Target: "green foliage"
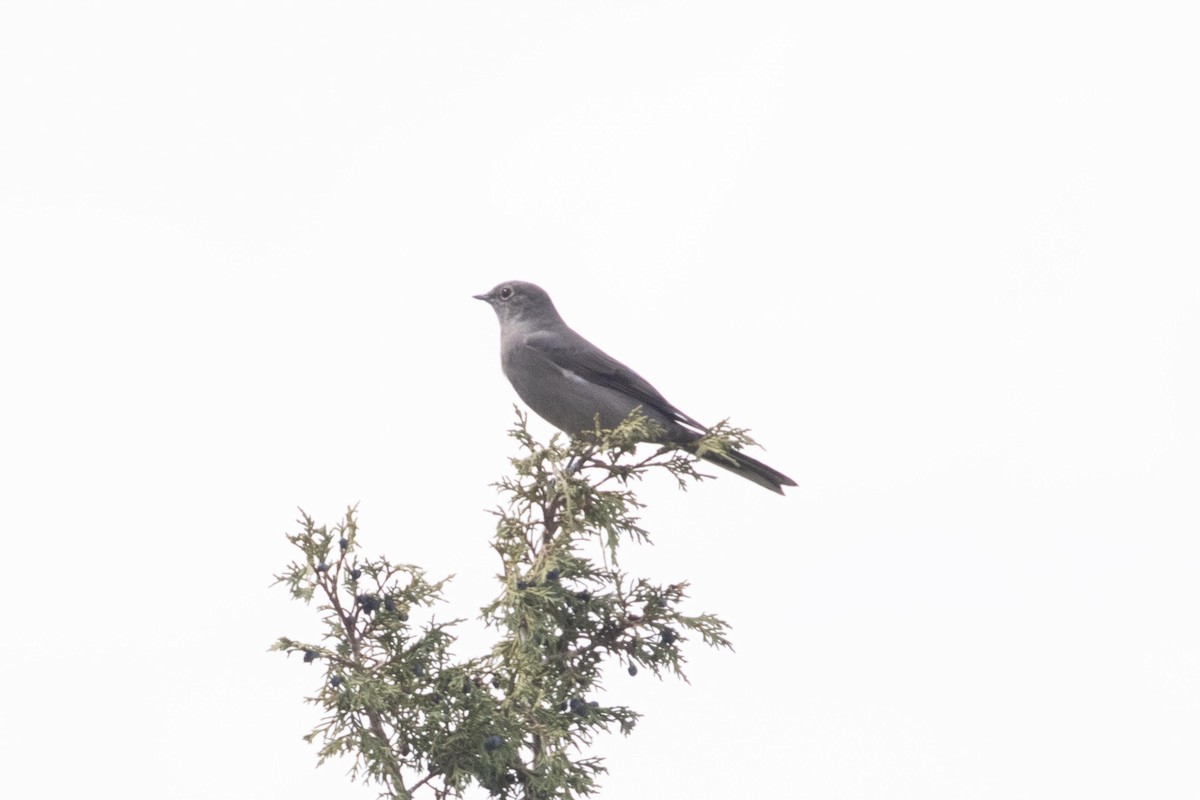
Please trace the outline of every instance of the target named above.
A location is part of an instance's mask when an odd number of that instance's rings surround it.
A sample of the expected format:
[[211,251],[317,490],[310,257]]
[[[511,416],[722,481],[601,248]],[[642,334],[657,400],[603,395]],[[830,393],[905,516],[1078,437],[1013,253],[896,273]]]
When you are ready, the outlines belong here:
[[[453,621],[435,622],[427,610],[441,600],[445,580],[431,582],[420,568],[363,556],[354,508],[332,529],[302,515],[302,531],[287,538],[303,555],[276,578],[303,602],[317,601],[324,632],[320,644],[282,638],[272,647],[324,666],[322,688],[308,700],[322,709],[325,717],[305,739],[320,742],[319,761],[341,754],[353,758],[351,776],[381,785],[383,798],[409,798],[420,789],[437,798],[460,797],[476,783],[494,795],[542,800],[590,796],[605,766],[585,751],[599,732],[631,733],[639,716],[631,708],[597,702],[605,665],[685,678],[683,644],[697,638],[712,647],[729,647],[726,624],[715,616],[683,614],[687,583],[659,584],[621,572],[617,556],[621,544],[649,540],[636,515],[641,507],[629,485],[653,469],[666,469],[684,485],[700,478],[693,455],[665,448],[638,460],[635,446],[652,435],[650,423],[637,412],[618,428],[583,439],[538,443],[528,434],[524,415],[511,432],[522,453],[511,460],[516,474],[497,483],[501,498],[492,545],[502,562],[499,596],[482,610],[482,618],[498,637],[490,653],[465,660],[451,655]],[[720,452],[746,442],[743,431],[719,426],[699,447]],[[430,620],[417,626],[412,616]]]

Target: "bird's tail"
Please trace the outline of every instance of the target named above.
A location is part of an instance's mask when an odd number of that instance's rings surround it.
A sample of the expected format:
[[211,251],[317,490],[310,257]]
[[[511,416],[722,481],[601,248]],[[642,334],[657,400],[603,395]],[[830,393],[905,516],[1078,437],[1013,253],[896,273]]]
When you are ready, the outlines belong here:
[[701,454],[701,459],[721,467],[731,472],[779,494],[783,494],[783,486],[797,486],[796,482],[782,473],[755,459],[739,451],[730,451],[724,455],[711,451]]

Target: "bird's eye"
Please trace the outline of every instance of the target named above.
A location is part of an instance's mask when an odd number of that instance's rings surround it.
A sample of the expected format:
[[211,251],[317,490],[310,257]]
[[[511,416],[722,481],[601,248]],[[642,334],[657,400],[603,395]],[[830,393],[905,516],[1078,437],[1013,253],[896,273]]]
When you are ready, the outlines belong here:
[[507,300],[511,298],[514,292],[511,287],[506,286],[501,289],[499,293],[499,297],[503,300]]

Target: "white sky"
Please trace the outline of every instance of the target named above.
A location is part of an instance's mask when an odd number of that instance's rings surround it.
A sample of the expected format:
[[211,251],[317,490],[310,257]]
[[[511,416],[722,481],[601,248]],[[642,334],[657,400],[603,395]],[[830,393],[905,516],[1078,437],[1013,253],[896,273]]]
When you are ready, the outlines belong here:
[[[736,654],[692,650],[692,686],[614,674],[605,701],[628,703],[647,715],[633,738],[601,741],[611,771],[600,797],[1011,798],[1200,797],[1200,461],[1200,194],[1197,27],[1186,3],[461,3],[145,3],[8,3],[0,14],[0,492],[5,530],[0,792],[4,797],[374,798],[299,739],[317,717],[300,699],[317,684],[317,670],[265,651],[277,635],[311,636],[310,614],[267,584],[288,559],[296,505],[329,522],[357,501],[367,547],[456,578],[444,616],[470,614],[494,594],[489,483],[505,472],[514,394],[499,372],[497,321],[472,295],[510,277],[542,283],[575,329],[636,369],[692,416],[747,425],[801,488],[783,499],[726,475],[682,495],[663,477],[643,490],[656,547],[626,556],[630,567],[658,579],[693,581],[692,611],[716,611],[732,622]],[[460,653],[482,645],[468,630]]]

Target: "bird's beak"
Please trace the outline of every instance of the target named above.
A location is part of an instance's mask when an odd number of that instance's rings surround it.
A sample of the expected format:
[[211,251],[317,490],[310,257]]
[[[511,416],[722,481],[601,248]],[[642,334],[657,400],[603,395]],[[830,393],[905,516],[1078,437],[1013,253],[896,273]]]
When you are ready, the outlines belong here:
[[488,302],[490,298],[487,294],[480,294],[471,296],[475,299],[483,301]]

